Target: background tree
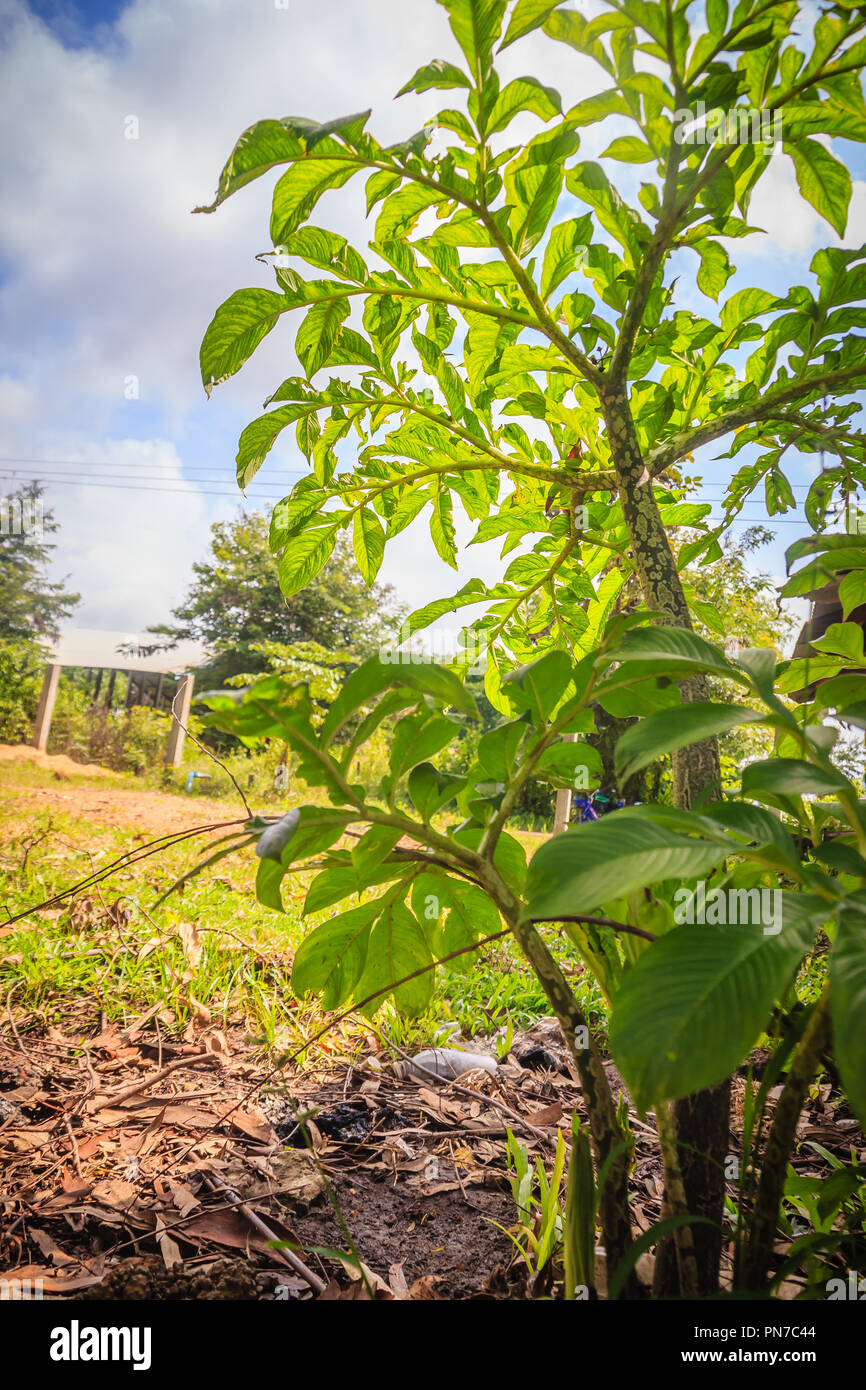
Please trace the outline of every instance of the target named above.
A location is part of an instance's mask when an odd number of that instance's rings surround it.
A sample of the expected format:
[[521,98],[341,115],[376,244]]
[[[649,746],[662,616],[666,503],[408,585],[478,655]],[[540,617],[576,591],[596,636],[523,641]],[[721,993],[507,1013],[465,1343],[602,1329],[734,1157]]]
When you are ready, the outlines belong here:
[[[340,532],[350,528],[359,569],[371,583],[387,542],[429,506],[431,535],[443,559],[456,563],[455,506],[479,523],[474,540],[504,536],[504,552],[522,548],[492,588],[476,580],[411,617],[418,628],[468,604],[487,604],[474,628],[487,645],[487,696],[505,712],[502,675],[548,651],[591,652],[631,570],[657,623],[689,630],[694,620],[680,572],[692,560],[718,560],[724,527],[760,483],[772,515],[795,505],[783,458],[794,448],[831,454],[835,461],[810,490],[805,509],[813,527],[824,525],[834,490],[852,491],[866,480],[863,434],[851,426],[856,388],[866,380],[861,299],[864,250],[821,249],[812,260],[813,283],[780,296],[755,286],[727,295],[713,317],[673,304],[675,282],[697,256],[697,289],[717,304],[731,276],[730,244],[756,231],[747,221],[751,193],[773,154],[761,132],[780,118],[801,194],[841,236],[846,227],[852,180],[826,139],[866,139],[862,77],[866,20],[859,6],[833,4],[819,15],[789,0],[712,0],[693,31],[686,3],[606,2],[596,18],[540,0],[441,0],[462,57],[422,66],[402,91],[452,90],[456,102],[402,143],[384,148],[366,129],[369,111],[321,124],[301,117],[262,121],[244,132],[223,171],[211,210],[249,181],[282,164],[271,219],[277,290],[241,289],[220,307],[201,344],[202,378],[208,390],[235,372],[285,313],[303,309],[294,347],[304,375],[285,379],[241,437],[236,467],[242,486],[254,476],[283,429],[291,424],[313,467],[276,514],[270,542],[280,554],[283,592],[296,593],[328,561]],[[725,1082],[710,1092],[677,1100],[675,1118],[688,1209],[709,1219],[695,1230],[700,1289],[710,1293],[717,1282],[730,1086]],[[694,703],[709,735],[673,750],[674,800],[683,811],[720,795],[720,762],[704,671],[665,691],[630,691],[630,713]],[[563,114],[560,95],[533,76],[501,84],[493,54],[538,28],[598,63],[602,88]],[[678,468],[700,448],[728,437],[730,457],[750,451],[731,479],[720,526],[708,527],[708,509],[686,502]],[[323,194],[365,174],[367,211],[378,210],[369,260],[341,235],[308,222]],[[613,117],[618,131],[598,161],[579,160],[580,130]],[[635,205],[621,196],[611,171],[618,163],[647,166]],[[354,468],[339,468],[334,445],[354,431],[362,441]],[[550,970],[549,998],[568,1026],[568,982]],[[516,116],[532,114],[547,127],[532,139],[505,134]],[[677,1288],[671,1248],[656,1261],[660,1293]],[[698,534],[675,554],[668,530],[684,525]],[[564,187],[588,212],[557,217]],[[627,1175],[622,1159],[609,1180],[622,1191]],[[597,1132],[596,1153],[611,1152],[612,1135]]]
[[260,673],[270,668],[265,644],[291,645],[313,643],[334,652],[349,652],[358,657],[367,656],[392,637],[400,619],[392,586],[367,586],[360,577],[346,542],[336,545],[328,562],[306,587],[286,598],[281,591],[278,568],[269,545],[269,523],[262,514],[250,511],[231,521],[213,524],[210,556],[193,564],[194,579],[185,601],[174,611],[175,624],[154,626],[149,630],[173,641],[192,638],[202,641],[213,655],[202,671],[202,680],[217,688],[242,675]]
[[0,530],[0,739],[12,743],[28,740],[35,714],[49,640],[57,636],[62,623],[80,602],[79,595],[68,592],[63,581],[49,581],[47,574],[54,546],[47,538],[60,530],[51,510],[44,509],[41,487],[36,482],[24,485],[2,498],[4,523]]
[[51,510],[44,510],[41,486],[36,482],[23,485],[3,498],[4,516],[8,519],[0,530],[0,641],[31,641],[41,644],[58,635],[62,621],[72,613],[81,597],[66,590],[65,581],[50,581],[46,575],[55,545],[45,537],[55,534],[60,528]]

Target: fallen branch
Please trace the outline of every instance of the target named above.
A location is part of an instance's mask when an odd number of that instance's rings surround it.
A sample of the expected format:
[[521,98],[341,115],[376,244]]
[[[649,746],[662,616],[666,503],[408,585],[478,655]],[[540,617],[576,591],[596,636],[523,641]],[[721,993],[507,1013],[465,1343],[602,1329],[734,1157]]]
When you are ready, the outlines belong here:
[[280,1238],[242,1198],[214,1175],[204,1173],[203,1177],[206,1184],[213,1191],[224,1195],[229,1205],[240,1211],[259,1233],[269,1241],[275,1243],[274,1256],[298,1274],[317,1294],[322,1294],[327,1287],[324,1281],[304,1264],[302,1260],[292,1251],[286,1248]]

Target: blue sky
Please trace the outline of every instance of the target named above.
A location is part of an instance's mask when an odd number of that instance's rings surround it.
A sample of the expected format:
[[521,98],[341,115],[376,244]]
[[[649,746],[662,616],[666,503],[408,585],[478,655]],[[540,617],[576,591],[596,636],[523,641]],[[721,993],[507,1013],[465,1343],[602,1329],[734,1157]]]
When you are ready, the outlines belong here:
[[[0,433],[0,483],[40,475],[62,528],[56,566],[84,596],[77,623],[131,630],[165,620],[186,589],[192,562],[207,552],[210,523],[235,513],[234,456],[238,434],[276,384],[295,370],[291,331],[271,335],[245,370],[205,400],[198,374],[198,344],[217,304],[240,286],[273,283],[254,255],[266,248],[271,178],[253,185],[211,217],[190,217],[191,207],[210,199],[222,164],[240,131],[258,118],[295,113],[323,118],[372,105],[371,127],[380,138],[396,139],[413,131],[444,102],[434,93],[393,102],[394,93],[422,61],[456,55],[443,11],[428,0],[149,0],[120,5],[104,0],[0,0],[0,104],[14,135],[5,153],[7,192],[0,207]],[[808,264],[816,249],[839,240],[798,196],[789,160],[780,154],[757,187],[749,219],[769,233],[738,244],[731,257],[740,268],[728,290],[752,283],[782,293],[792,284],[810,283]],[[458,577],[435,556],[423,518],[390,548],[382,575],[412,607],[452,591],[474,573],[491,580],[499,573],[496,547],[473,547]],[[539,35],[503,55],[505,76],[532,70],[561,90],[566,107],[604,84],[593,65]],[[258,503],[274,503],[306,466],[288,430],[249,493]],[[365,244],[360,189],[354,184],[322,201],[315,218]],[[859,244],[866,228],[866,162],[861,147],[835,145],[857,180],[845,245]],[[791,517],[773,524],[779,540],[760,562],[779,575],[784,548],[799,532]],[[700,461],[708,497],[719,498],[730,467],[706,457]],[[713,307],[683,278],[677,292],[681,305],[709,313]],[[584,140],[584,158],[600,153],[615,132],[608,126]],[[814,461],[803,459],[792,480],[805,488]],[[761,501],[747,507],[748,517],[763,519]]]

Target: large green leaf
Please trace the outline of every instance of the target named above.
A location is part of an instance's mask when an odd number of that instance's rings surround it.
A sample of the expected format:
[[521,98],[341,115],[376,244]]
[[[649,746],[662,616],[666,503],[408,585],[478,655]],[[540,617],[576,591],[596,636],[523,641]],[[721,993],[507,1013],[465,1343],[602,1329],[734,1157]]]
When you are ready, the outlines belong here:
[[498,911],[487,894],[473,884],[436,871],[418,875],[413,884],[412,897],[414,912],[424,928],[433,954],[438,958],[472,945],[480,937],[496,933],[501,925]]
[[541,726],[547,723],[553,711],[567,689],[572,678],[573,664],[565,652],[554,650],[536,660],[509,673],[503,683],[503,694],[517,709],[529,711],[535,723]]
[[836,159],[824,145],[813,139],[802,139],[793,143],[784,142],[783,148],[794,162],[798,186],[802,195],[834,229],[841,238],[845,233],[852,190],[851,176],[846,166]]
[[552,12],[560,4],[562,0],[517,0],[508,25],[500,50],[506,47],[533,30],[542,26]]
[[385,539],[384,528],[376,515],[369,508],[361,508],[355,515],[353,534],[353,545],[355,557],[364,580],[369,585],[373,584],[380,568],[384,557]]
[[411,92],[421,93],[431,89],[446,89],[471,86],[470,80],[464,72],[453,64],[442,59],[436,59],[419,68],[414,75],[397,93],[398,97]]
[[507,84],[496,100],[487,125],[487,134],[489,135],[506,128],[520,112],[532,112],[547,121],[561,111],[561,99],[555,89],[543,86],[537,79],[530,77],[521,77]]
[[222,172],[216,196],[211,205],[195,208],[195,212],[211,212],[235,191],[274,167],[298,157],[303,151],[303,143],[290,118],[284,121],[268,119],[257,122],[241,134]]
[[291,305],[286,295],[263,289],[252,288],[235,291],[217,310],[205,333],[200,350],[200,365],[203,384],[208,395],[214,387],[238,371]]
[[347,155],[336,158],[307,158],[299,160],[281,177],[274,190],[271,223],[271,236],[274,247],[281,247],[310,215],[322,195],[327,191],[343,186],[362,166]]
[[[634,629],[626,633],[617,647],[606,654],[605,661],[626,663],[629,677],[640,677],[657,674],[674,677],[704,672],[717,675],[744,684],[748,682],[744,673],[733,666],[708,642],[690,630],[667,626],[657,626],[646,628]],[[622,672],[614,672],[606,678],[612,683],[622,680]]]
[[432,965],[433,959],[421,925],[402,901],[392,901],[385,908],[373,926],[367,949],[365,968],[355,991],[355,996],[359,1001],[375,993],[377,997],[368,1008],[373,1013],[384,1003],[389,986],[395,986],[393,993],[396,1004],[401,1011],[411,1016],[421,1013],[431,999],[434,983],[434,972],[431,968],[402,985],[398,984],[404,977]]
[[663,756],[692,743],[717,735],[744,724],[762,721],[766,715],[742,706],[695,702],[681,705],[649,716],[626,730],[617,742],[615,753],[616,776],[624,781],[644,767]]
[[349,299],[341,298],[314,304],[308,311],[296,335],[295,348],[299,361],[303,364],[308,380],[328,361],[342,325],[350,310]]
[[833,1020],[834,1052],[850,1104],[862,1125],[866,1125],[866,986],[866,915],[851,910],[842,912],[830,960],[830,994]]
[[537,920],[555,920],[591,911],[606,901],[669,878],[701,877],[723,860],[727,851],[725,845],[674,833],[657,825],[614,813],[599,822],[578,826],[547,841],[537,850],[530,863],[527,877],[525,917]]
[[508,0],[437,0],[448,12],[451,28],[466,58],[474,83],[479,86],[485,84],[491,72],[493,47],[499,37],[502,23]]
[[289,597],[303,589],[322,569],[332,554],[336,541],[337,527],[327,524],[309,528],[289,541],[279,561],[279,583],[284,596]]
[[627,972],[614,1002],[610,1028],[611,1048],[636,1104],[643,1110],[664,1100],[681,1098],[723,1080],[739,1065],[768,1023],[773,1004],[786,988],[813,937],[808,919],[786,924],[778,935],[764,934],[761,925],[681,926],[656,939]]
[[851,787],[845,777],[834,769],[829,769],[795,758],[775,758],[749,764],[743,771],[742,786],[744,796],[758,796],[762,793],[768,793],[774,796],[799,796],[808,795],[825,796]]
[[506,169],[505,183],[513,245],[519,257],[526,257],[542,238],[557,206],[562,187],[564,161],[579,147],[579,136],[573,130],[561,129],[537,137]]
[[364,970],[372,922],[381,908],[381,902],[373,901],[345,912],[316,928],[302,942],[295,955],[292,972],[292,987],[296,995],[301,996],[310,991],[323,992],[322,1006],[326,1010],[338,1009],[352,994]]

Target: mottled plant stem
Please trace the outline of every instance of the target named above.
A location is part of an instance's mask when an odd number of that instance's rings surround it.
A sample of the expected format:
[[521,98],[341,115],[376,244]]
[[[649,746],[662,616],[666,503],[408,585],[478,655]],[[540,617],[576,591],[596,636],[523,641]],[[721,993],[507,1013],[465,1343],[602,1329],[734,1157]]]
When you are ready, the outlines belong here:
[[[577,1069],[587,1110],[597,1169],[611,1161],[599,1203],[601,1229],[605,1247],[609,1283],[632,1241],[628,1194],[629,1159],[623,1132],[617,1120],[616,1108],[606,1072],[585,1018],[559,966],[535,927],[531,924],[516,922],[514,926],[515,937],[541,984],[563,1031]],[[644,1289],[633,1271],[623,1291],[624,1299],[640,1297]]]
[[[689,1211],[676,1141],[676,1132],[668,1102],[660,1102],[656,1109],[656,1122],[664,1166],[666,1191],[670,1215],[687,1215]],[[682,1226],[674,1232],[673,1237],[676,1253],[680,1290],[683,1297],[696,1298],[699,1294],[698,1270],[692,1229],[688,1226]]]
[[788,1075],[777,1103],[765,1145],[756,1197],[744,1274],[744,1287],[751,1291],[762,1290],[765,1286],[773,1255],[773,1249],[787,1168],[796,1137],[796,1128],[809,1087],[816,1073],[822,1055],[829,1045],[831,1029],[829,992],[825,989],[814,1009],[792,1060]]
[[[691,617],[674,556],[654,493],[652,481],[639,445],[624,383],[615,381],[600,395],[622,507],[630,539],[632,557],[648,608],[663,615],[657,621],[692,629]],[[693,1236],[700,1294],[707,1296],[717,1292],[721,1249],[721,1225],[724,1197],[724,1162],[729,1141],[730,1080],[675,1103],[673,1113],[685,1199],[685,1209],[708,1218],[708,1223],[696,1227]],[[674,803],[683,810],[720,794],[721,776],[717,740],[711,738],[686,747],[673,754]],[[677,1245],[669,1238],[662,1242],[656,1256],[654,1291],[660,1297],[678,1292]],[[708,694],[705,676],[697,676],[680,684],[683,702],[706,699]],[[671,1206],[671,1194],[667,1192],[667,1207]]]

